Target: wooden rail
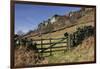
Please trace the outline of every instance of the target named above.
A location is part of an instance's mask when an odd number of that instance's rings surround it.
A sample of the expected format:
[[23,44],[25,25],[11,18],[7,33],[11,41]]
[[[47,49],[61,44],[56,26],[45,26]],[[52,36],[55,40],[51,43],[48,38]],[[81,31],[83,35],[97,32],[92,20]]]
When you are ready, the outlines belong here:
[[[54,38],[44,39],[32,40],[35,41],[39,41],[42,43],[38,43],[36,44],[41,46],[42,47],[37,50],[42,50],[40,52],[42,53],[47,52],[51,53],[49,54],[52,55],[52,52],[57,50],[57,49],[61,51],[61,50],[65,52],[65,51],[69,50],[73,47],[75,47],[82,43],[83,40],[88,37],[93,35],[94,33],[94,27],[90,26],[86,26],[82,28],[80,28],[76,31],[71,34],[68,34],[66,38],[66,36],[61,38]],[[44,42],[47,40],[49,42]]]
[[[64,37],[60,38],[56,38],[42,39],[33,39],[33,43],[35,40],[35,42],[39,42],[41,43],[37,43],[37,47],[41,47],[37,49],[40,50],[41,55],[42,57],[44,52],[45,53],[46,52],[47,54],[47,52],[50,53],[51,56],[53,51],[54,53],[54,49],[55,49],[65,48],[59,51],[64,51],[66,48],[68,44],[67,43],[68,40]],[[48,42],[44,42],[47,40],[48,40]],[[63,45],[58,45],[60,44],[65,44]],[[55,39],[56,42],[54,42]],[[49,50],[49,51],[48,52],[48,50]],[[56,51],[57,50],[55,50],[55,51]]]
[[[94,36],[95,34],[95,28],[92,26],[83,26],[85,27],[78,28],[77,31],[76,31],[71,34],[70,34],[66,32],[64,35],[66,37],[59,38],[55,38],[41,39],[43,38],[39,39],[32,39],[33,41],[32,42],[36,42],[36,44],[35,46],[34,44],[30,46],[34,48],[34,47],[38,48],[35,50],[38,50],[42,57],[44,52],[45,53],[46,52],[47,54],[47,52],[51,54],[49,55],[53,55],[53,52],[56,51],[64,51],[64,52],[68,50],[68,51],[73,47],[75,47],[82,43],[82,41],[86,38],[90,36]],[[31,41],[29,41],[25,43],[29,43],[29,47],[31,42]]]

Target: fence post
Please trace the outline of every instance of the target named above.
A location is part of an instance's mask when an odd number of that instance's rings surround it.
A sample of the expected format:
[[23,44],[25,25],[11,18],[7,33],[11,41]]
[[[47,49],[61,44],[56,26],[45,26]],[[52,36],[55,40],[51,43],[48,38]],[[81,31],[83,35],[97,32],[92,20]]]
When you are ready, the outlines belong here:
[[71,34],[69,34],[68,41],[68,50],[70,50],[71,44]]
[[51,41],[51,37],[50,39],[50,57],[52,54],[52,50]]
[[41,58],[43,55],[43,41],[41,37]]
[[68,36],[64,39],[66,39],[66,48],[64,52],[64,54],[66,50],[67,52],[68,48]]
[[66,50],[64,52],[68,50],[68,41],[69,37],[68,39],[69,34],[67,32],[65,33],[64,34],[66,41]]

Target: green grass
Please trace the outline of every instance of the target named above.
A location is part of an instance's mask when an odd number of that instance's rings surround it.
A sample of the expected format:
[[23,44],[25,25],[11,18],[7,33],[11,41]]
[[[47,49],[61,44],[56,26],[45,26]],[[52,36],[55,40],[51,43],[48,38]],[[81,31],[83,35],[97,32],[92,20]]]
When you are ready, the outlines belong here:
[[[48,64],[55,63],[65,63],[78,62],[83,62],[90,61],[94,61],[94,38],[92,37],[87,38],[89,39],[84,40],[82,44],[75,48],[67,51],[64,53],[64,51],[57,52],[53,52],[52,55],[53,56],[46,57],[48,60]],[[86,46],[87,40],[89,44],[87,45]],[[47,55],[47,53],[45,54],[44,52],[44,55]],[[91,43],[92,41],[92,45]],[[48,54],[49,54],[49,53],[48,52]]]

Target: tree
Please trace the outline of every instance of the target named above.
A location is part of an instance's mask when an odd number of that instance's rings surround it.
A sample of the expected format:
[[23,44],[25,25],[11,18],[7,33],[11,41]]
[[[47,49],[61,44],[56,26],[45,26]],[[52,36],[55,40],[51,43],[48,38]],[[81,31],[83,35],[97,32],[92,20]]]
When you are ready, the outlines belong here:
[[24,34],[24,32],[20,30],[21,31],[19,31],[16,33],[20,36],[23,36]]
[[29,29],[28,34],[30,34],[34,31],[30,30]]

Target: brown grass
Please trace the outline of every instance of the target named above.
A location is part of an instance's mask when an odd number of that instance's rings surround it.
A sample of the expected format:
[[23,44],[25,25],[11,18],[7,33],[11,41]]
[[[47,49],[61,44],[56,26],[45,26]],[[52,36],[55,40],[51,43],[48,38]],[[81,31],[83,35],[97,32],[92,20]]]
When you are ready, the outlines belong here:
[[38,64],[45,64],[49,62],[43,57],[39,57],[41,56],[39,54],[34,52],[34,50],[28,49],[27,50],[27,46],[19,46],[19,47],[15,49],[15,66],[26,66]]

